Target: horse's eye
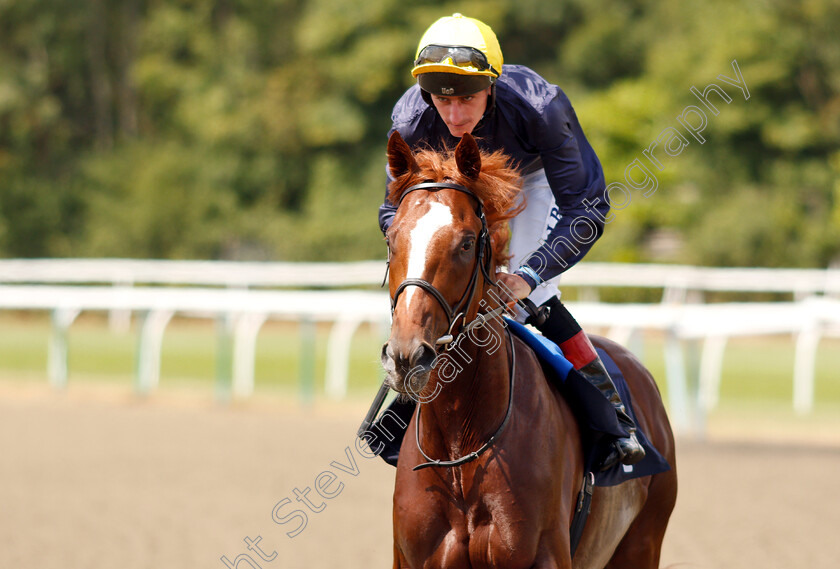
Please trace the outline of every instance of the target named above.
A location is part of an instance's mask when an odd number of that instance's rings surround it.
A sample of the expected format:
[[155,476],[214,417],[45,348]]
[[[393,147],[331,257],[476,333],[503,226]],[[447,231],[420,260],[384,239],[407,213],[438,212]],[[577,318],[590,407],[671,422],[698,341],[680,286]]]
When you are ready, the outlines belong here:
[[474,240],[471,239],[465,242],[464,242],[462,246],[462,250],[465,252],[471,251],[474,245]]

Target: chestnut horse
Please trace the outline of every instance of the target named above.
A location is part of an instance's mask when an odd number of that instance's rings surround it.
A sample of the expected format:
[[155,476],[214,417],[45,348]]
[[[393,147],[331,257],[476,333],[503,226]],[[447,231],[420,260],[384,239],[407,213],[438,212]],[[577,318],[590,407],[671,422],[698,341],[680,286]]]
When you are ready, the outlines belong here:
[[514,215],[520,180],[502,153],[484,154],[467,133],[453,152],[413,151],[396,132],[388,142],[389,168],[395,179],[390,186],[389,201],[400,204],[387,234],[393,316],[391,334],[382,351],[387,386],[419,400],[400,451],[393,499],[394,567],[404,569],[439,568],[570,569],[609,568],[656,569],[662,541],[677,494],[673,436],[656,386],[649,372],[624,348],[600,337],[592,340],[613,358],[628,382],[639,426],[672,467],[671,471],[627,481],[617,486],[595,488],[588,522],[573,558],[570,541],[570,527],[584,476],[580,429],[571,408],[549,382],[531,349],[508,333],[498,310],[487,316],[480,316],[495,307],[494,268],[505,261],[506,220]]

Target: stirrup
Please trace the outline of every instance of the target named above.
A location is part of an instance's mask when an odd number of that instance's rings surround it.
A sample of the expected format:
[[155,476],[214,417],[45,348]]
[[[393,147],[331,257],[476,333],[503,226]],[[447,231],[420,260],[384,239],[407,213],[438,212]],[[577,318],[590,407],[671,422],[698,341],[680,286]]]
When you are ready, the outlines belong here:
[[615,440],[609,446],[610,451],[601,463],[600,470],[605,471],[615,466],[619,463],[630,466],[637,463],[644,459],[646,454],[644,449],[636,437],[635,431],[631,431],[630,436]]

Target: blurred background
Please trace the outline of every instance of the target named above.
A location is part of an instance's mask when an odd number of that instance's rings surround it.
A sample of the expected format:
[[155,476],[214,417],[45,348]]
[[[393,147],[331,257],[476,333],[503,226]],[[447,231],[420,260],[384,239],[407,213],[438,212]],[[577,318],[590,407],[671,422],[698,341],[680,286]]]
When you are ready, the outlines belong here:
[[[394,470],[359,456],[359,476],[341,474],[347,488],[293,540],[271,516],[274,505],[354,451],[354,433],[382,377],[377,357],[387,325],[387,301],[378,290],[386,255],[375,214],[384,194],[384,152],[392,105],[412,82],[409,70],[420,35],[437,18],[457,11],[486,21],[498,35],[507,62],[528,65],[567,92],[610,181],[622,181],[634,159],[652,167],[644,152],[666,129],[676,128],[689,143],[677,157],[661,154],[657,192],[620,210],[582,265],[594,268],[579,278],[571,270],[563,298],[580,304],[588,329],[629,342],[657,378],[673,420],[680,424],[681,493],[665,545],[663,565],[713,568],[835,566],[840,550],[833,535],[840,526],[836,497],[840,483],[840,309],[840,154],[840,5],[834,0],[699,1],[605,0],[455,2],[375,0],[0,0],[0,565],[7,567],[225,567],[249,568],[246,553],[261,567],[381,566],[390,563],[390,499]],[[645,307],[646,313],[688,304],[718,308],[712,323],[675,336],[668,326],[620,326],[597,317],[597,307]],[[733,98],[728,104],[713,94],[701,145],[676,118],[714,81]],[[316,297],[291,297],[296,293],[360,293],[355,320],[341,328],[339,315],[314,315]],[[247,313],[265,313],[245,323],[221,296],[183,311],[177,303],[230,291],[266,293],[248,297]],[[331,284],[344,265],[295,265],[372,261],[353,282]],[[153,260],[138,276],[110,259]],[[155,299],[120,300],[104,290],[129,288]],[[271,559],[259,558],[243,539],[259,535]],[[717,77],[735,78],[734,60],[750,96]],[[167,263],[212,261],[217,278],[203,277],[206,266]],[[360,312],[370,299],[382,301],[382,312]],[[239,337],[251,337],[242,369]],[[77,258],[105,262],[89,273]],[[233,282],[257,267],[259,279]],[[794,377],[807,378],[797,396]]]
[[90,0],[83,5],[67,0],[4,1],[0,8],[0,254],[7,257],[113,257],[284,260],[350,260],[382,257],[382,245],[371,217],[383,196],[383,156],[392,105],[413,80],[408,72],[420,34],[437,17],[457,11],[481,17],[497,31],[507,62],[528,64],[567,92],[611,182],[622,178],[626,167],[690,104],[698,104],[689,87],[703,88],[722,74],[733,77],[731,61],[736,59],[751,95],[746,101],[734,87],[723,85],[735,99],[709,120],[703,145],[694,142],[678,157],[664,160],[657,195],[622,212],[588,259],[610,261],[665,261],[711,265],[826,267],[840,256],[840,46],[837,39],[838,5],[830,0],[738,2],[568,1],[549,6],[535,0],[464,3],[318,0],[307,1]]

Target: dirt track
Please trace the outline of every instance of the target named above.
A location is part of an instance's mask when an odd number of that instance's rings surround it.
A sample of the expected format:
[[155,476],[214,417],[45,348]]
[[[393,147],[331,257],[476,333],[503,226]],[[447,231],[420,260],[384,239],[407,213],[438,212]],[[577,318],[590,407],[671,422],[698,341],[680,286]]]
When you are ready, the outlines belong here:
[[[223,567],[221,555],[232,561],[247,551],[246,537],[258,546],[271,561],[260,560],[256,550],[249,552],[262,568],[390,567],[390,502],[394,471],[377,459],[367,460],[355,450],[353,434],[364,411],[363,405],[319,406],[308,412],[297,406],[255,402],[243,407],[224,407],[191,398],[170,398],[141,403],[128,394],[55,393],[7,386],[0,394],[0,568],[176,568]],[[680,495],[665,543],[662,565],[715,569],[754,568],[835,568],[840,557],[840,447],[785,445],[737,442],[698,443],[679,441]],[[287,497],[296,505],[294,489],[314,488],[307,496],[322,512],[309,514],[306,527],[293,540],[284,535],[299,525],[294,515],[283,525],[272,520],[272,510]],[[321,478],[322,489],[338,495],[325,501],[315,493],[315,479],[326,470],[335,473]],[[294,505],[278,507],[277,518],[291,515]],[[249,563],[240,560],[238,569],[249,569]]]

